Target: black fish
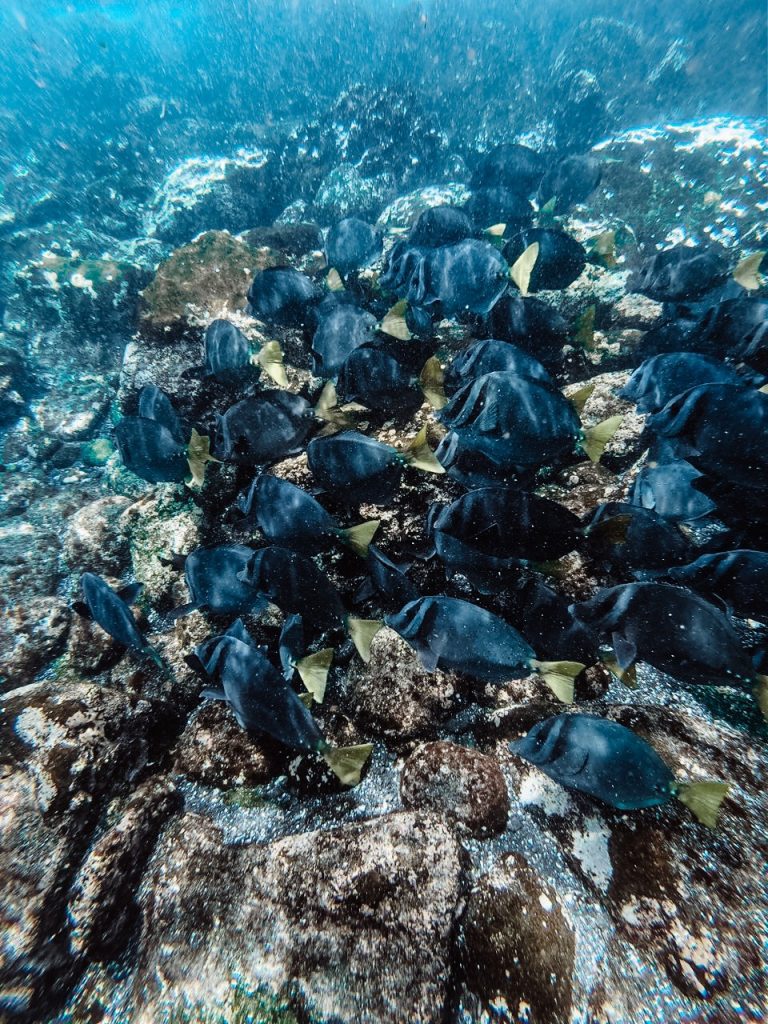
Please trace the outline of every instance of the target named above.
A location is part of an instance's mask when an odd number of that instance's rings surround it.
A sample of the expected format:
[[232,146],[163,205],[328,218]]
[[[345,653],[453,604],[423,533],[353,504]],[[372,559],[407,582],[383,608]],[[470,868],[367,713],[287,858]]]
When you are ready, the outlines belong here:
[[685,683],[743,687],[755,681],[756,676],[748,657],[741,647],[738,636],[725,615],[698,595],[668,584],[645,582],[625,584],[602,590],[592,599],[574,604],[572,609],[576,618],[590,627],[599,635],[611,640],[619,671],[624,673],[638,661],[645,662]]
[[735,614],[768,622],[768,552],[741,549],[702,555],[688,565],[671,568],[665,574],[672,582],[691,587],[705,596],[722,600]]
[[586,664],[595,664],[599,658],[597,638],[590,629],[575,619],[570,609],[570,601],[537,578],[531,577],[516,582],[507,594],[513,603],[508,616],[541,658],[558,661],[564,659]]
[[562,159],[547,171],[542,180],[538,190],[539,205],[543,206],[552,200],[556,199],[556,209],[558,213],[565,212],[571,205],[584,202],[597,187],[600,182],[602,174],[602,166],[600,160],[590,155],[571,155]]
[[535,297],[522,297],[516,289],[505,293],[492,308],[487,318],[489,331],[492,337],[516,344],[545,363],[560,363],[563,346],[568,342],[569,330],[564,318],[553,308]]
[[362,768],[371,753],[371,745],[333,749],[323,737],[314,719],[296,694],[249,637],[242,623],[238,620],[225,634],[214,637],[195,648],[196,664],[219,686],[203,690],[203,696],[209,699],[223,700],[229,703],[241,728],[252,733],[269,735],[291,748],[320,754],[344,784],[355,785],[359,781]]
[[537,152],[523,145],[511,143],[503,143],[479,157],[470,181],[470,188],[501,187],[522,196],[531,196],[536,190],[545,171],[544,158]]
[[379,525],[378,520],[362,523],[356,527],[344,528],[308,493],[286,480],[267,474],[258,475],[246,493],[240,496],[238,506],[247,518],[255,522],[270,542],[308,554],[316,553],[327,548],[336,540],[346,544],[362,557],[367,555],[369,544]]
[[712,248],[696,247],[680,244],[655,254],[647,259],[638,270],[631,274],[627,282],[627,291],[640,293],[659,302],[677,302],[698,297],[725,280],[728,272],[727,264],[721,255]]
[[160,668],[165,668],[159,655],[146,641],[139,629],[129,605],[136,600],[141,588],[141,584],[131,585],[116,593],[101,577],[89,572],[84,572],[80,580],[84,602],[75,602],[73,606],[77,613],[95,622],[110,636],[121,645],[143,656],[151,658]]
[[768,360],[765,353],[768,328],[768,299],[741,297],[724,301],[710,307],[696,325],[694,336],[697,345],[722,358],[729,357],[736,360],[742,360],[761,373],[768,372]]
[[215,452],[222,461],[251,466],[266,465],[298,451],[315,424],[315,417],[311,405],[301,396],[282,390],[269,390],[235,404],[223,414],[216,417],[216,431]]
[[539,360],[510,342],[493,339],[488,339],[474,342],[457,354],[449,364],[445,372],[445,389],[452,392],[470,381],[491,372],[511,372],[526,378],[552,383],[551,377]]
[[657,413],[670,401],[681,393],[701,384],[712,383],[725,383],[740,384],[744,382],[732,367],[696,353],[682,351],[658,355],[644,361],[634,372],[621,393],[623,397],[635,402],[638,411],[642,413]]
[[345,275],[367,265],[380,254],[382,247],[382,237],[380,232],[367,223],[357,218],[350,217],[341,220],[329,231],[325,246],[326,259],[329,267],[336,269],[340,274]]
[[705,493],[698,489],[697,482],[703,480],[703,474],[683,458],[657,464],[650,463],[642,468],[635,479],[629,498],[629,504],[653,511],[665,519],[682,523],[694,521],[710,515],[715,511],[716,505]]
[[654,510],[629,503],[612,502],[598,506],[585,528],[586,546],[592,558],[614,571],[630,571],[636,569],[655,569],[683,562],[690,554],[691,548],[687,540],[673,522],[669,522]]
[[447,506],[432,505],[427,520],[427,529],[434,543],[438,555],[451,574],[459,571],[482,593],[497,593],[508,585],[508,572],[519,565],[553,560],[579,547],[582,537],[579,519],[565,508],[550,500],[514,488],[485,488],[471,491]]
[[441,246],[452,245],[472,236],[474,232],[473,224],[466,212],[456,207],[446,205],[429,208],[420,215],[410,230],[408,237],[408,244],[413,247],[435,248]]
[[208,375],[225,380],[236,379],[241,371],[250,366],[251,348],[249,341],[235,325],[225,319],[215,319],[209,324],[204,337],[205,371]]
[[316,375],[328,379],[335,379],[348,356],[355,349],[372,341],[375,336],[377,325],[376,318],[368,312],[349,304],[334,304],[323,313],[322,306],[318,317],[318,324],[312,341],[313,371]]
[[267,602],[239,579],[239,575],[245,568],[254,552],[253,548],[237,544],[224,544],[211,547],[198,547],[183,558],[176,555],[169,563],[184,568],[186,582],[192,601],[172,612],[172,618],[176,619],[195,610],[202,609],[218,615],[257,614],[266,607]]
[[406,566],[398,565],[390,559],[375,545],[371,544],[368,551],[367,562],[369,577],[361,587],[356,596],[358,600],[366,600],[376,592],[384,597],[394,607],[399,609],[409,602],[417,599],[420,595],[415,585],[405,574]]
[[728,785],[716,782],[680,783],[652,746],[622,725],[587,714],[561,714],[537,723],[523,739],[509,744],[511,751],[537,767],[560,785],[582,792],[620,810],[636,810],[662,805],[678,797],[706,826],[715,827],[718,809],[728,790]]
[[437,669],[460,672],[477,679],[492,683],[500,683],[525,676],[538,672],[560,700],[570,702],[573,698],[573,680],[584,666],[576,663],[546,663],[537,661],[535,652],[515,629],[496,615],[468,602],[453,598],[428,596],[409,603],[398,614],[385,616],[385,623],[402,637],[417,652],[424,667],[431,672]]
[[456,244],[435,249],[428,264],[428,284],[426,296],[417,300],[418,304],[428,305],[434,302],[439,302],[444,315],[448,317],[468,312],[480,315],[488,313],[507,287],[509,280],[509,268],[496,248],[490,243],[473,239],[466,239]]
[[487,228],[499,224],[505,224],[505,234],[512,234],[530,225],[533,218],[533,208],[528,198],[506,188],[495,187],[476,189],[464,207],[468,215],[476,225]]
[[538,244],[539,250],[530,277],[528,290],[532,292],[543,290],[560,290],[566,288],[578,278],[586,264],[586,251],[578,241],[563,231],[555,229],[541,228],[527,228],[511,239],[504,247],[504,255],[511,266],[534,243]]
[[295,327],[301,327],[310,322],[312,306],[318,300],[318,292],[310,279],[293,268],[268,268],[256,274],[248,291],[248,303],[246,310],[250,315],[269,323]]
[[412,465],[425,471],[442,473],[443,469],[429,448],[424,428],[403,452],[354,431],[345,431],[334,436],[313,439],[306,448],[309,467],[321,487],[349,503],[370,502],[376,504],[388,504],[399,486],[406,465]]
[[328,630],[342,630],[345,624],[346,613],[338,593],[328,577],[307,557],[283,547],[272,545],[250,553],[250,557],[245,566],[238,574],[238,579],[262,597],[267,598],[284,612],[301,615],[304,623],[321,632]]
[[393,409],[408,409],[414,412],[422,403],[424,396],[419,386],[418,378],[408,371],[391,351],[389,347],[376,344],[363,346],[352,351],[339,370],[337,385],[338,394],[344,401],[360,403],[370,409],[379,410],[390,413]]

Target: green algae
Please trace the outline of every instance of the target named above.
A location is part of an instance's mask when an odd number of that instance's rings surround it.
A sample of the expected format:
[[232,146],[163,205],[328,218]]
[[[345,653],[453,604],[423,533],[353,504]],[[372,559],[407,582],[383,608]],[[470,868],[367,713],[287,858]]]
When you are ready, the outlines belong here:
[[232,992],[229,1005],[225,1007],[212,1007],[199,1002],[191,1006],[180,1004],[172,1009],[164,1024],[298,1024],[298,1019],[286,1000],[263,986],[253,989],[247,988],[243,983],[236,981],[232,985]]

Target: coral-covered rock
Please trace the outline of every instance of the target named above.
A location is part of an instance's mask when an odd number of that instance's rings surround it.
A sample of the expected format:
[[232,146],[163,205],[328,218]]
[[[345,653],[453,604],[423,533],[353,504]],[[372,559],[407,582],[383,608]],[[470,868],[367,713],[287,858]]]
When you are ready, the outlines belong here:
[[505,1005],[512,1021],[527,1017],[542,1024],[559,1024],[572,1018],[572,976],[575,965],[575,936],[566,911],[556,891],[528,866],[520,854],[508,854],[477,882],[469,894],[460,932],[464,983],[486,1004]]
[[389,173],[382,173],[372,177],[363,177],[355,167],[348,165],[341,165],[333,170],[322,182],[315,195],[312,209],[315,216],[321,224],[330,225],[345,217],[356,216],[365,219],[375,219],[386,201],[392,196],[395,186],[394,178]]
[[64,601],[55,596],[49,597],[31,597],[24,603],[0,607],[0,687],[6,689],[27,685],[64,649],[70,626],[71,612]]
[[138,972],[133,989],[135,1024],[154,1024],[164,1006],[186,1006],[216,1012],[229,1004],[233,975],[251,992],[265,986],[276,997],[282,997],[302,1019],[346,1024],[363,1020],[386,1024],[444,1020],[451,976],[451,942],[461,894],[462,872],[459,846],[443,823],[429,816],[401,812],[369,822],[291,836],[267,844],[223,845],[221,833],[206,819],[190,814],[170,826],[161,839],[141,889],[142,923]]
[[63,554],[67,563],[73,571],[89,571],[104,575],[120,575],[128,563],[130,553],[123,512],[132,504],[127,498],[120,496],[111,496],[86,504],[69,519],[64,543]]
[[429,810],[455,820],[472,834],[486,836],[503,832],[506,826],[509,804],[506,784],[498,763],[493,757],[450,742],[439,741],[425,744],[417,748],[410,756],[403,767],[400,782],[400,794],[405,807],[420,810]]
[[280,771],[267,743],[256,741],[240,728],[231,710],[220,702],[206,701],[191,717],[178,742],[175,753],[174,771],[192,781],[221,788],[250,787],[266,782]]

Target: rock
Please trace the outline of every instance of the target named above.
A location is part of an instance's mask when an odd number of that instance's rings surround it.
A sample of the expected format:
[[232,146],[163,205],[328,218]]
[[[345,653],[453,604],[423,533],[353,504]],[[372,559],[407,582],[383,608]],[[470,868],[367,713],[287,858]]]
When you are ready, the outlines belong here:
[[34,595],[47,595],[55,592],[62,575],[59,563],[61,539],[47,523],[38,525],[27,518],[21,519],[15,518],[0,526],[0,594],[4,602],[24,602]]
[[[647,255],[657,246],[664,247],[689,239],[700,244],[711,240],[738,251],[741,239],[749,235],[751,248],[762,248],[767,235],[761,208],[768,200],[768,144],[758,124],[748,119],[724,117],[622,132],[593,148],[595,153],[616,162],[605,162],[601,184],[590,200],[590,209],[598,215],[618,208],[632,226]],[[747,193],[751,198],[747,205],[742,199]]]
[[201,543],[202,512],[191,500],[178,500],[174,488],[164,488],[130,506],[125,513],[126,530],[128,535],[134,577],[143,583],[143,597],[156,611],[165,611],[189,601],[183,573],[171,566],[161,564],[160,557],[167,559],[174,553],[186,554]]
[[284,255],[287,261],[323,248],[323,240],[321,231],[317,224],[303,222],[285,224],[277,223],[270,227],[255,227],[243,233],[241,238],[250,247],[256,249],[265,247]]
[[385,229],[401,228],[405,229],[410,228],[424,211],[435,206],[448,205],[461,206],[469,200],[471,193],[466,185],[452,182],[445,184],[426,186],[397,198],[386,207],[380,215],[377,222],[378,226]]
[[621,397],[619,393],[629,379],[631,372],[624,370],[596,375],[588,380],[567,386],[562,391],[569,398],[588,386],[593,388],[580,413],[581,422],[587,430],[613,416],[621,416],[620,425],[606,446],[600,460],[601,464],[615,473],[625,469],[640,456],[646,445],[642,440],[646,417],[636,411],[633,403]]
[[7,689],[28,685],[65,647],[70,626],[71,612],[66,603],[58,597],[41,597],[29,598],[24,604],[16,604],[0,608],[0,688]]
[[193,157],[185,160],[170,173],[151,200],[145,218],[146,234],[176,245],[188,242],[202,231],[216,230],[237,233],[259,224],[270,223],[284,206],[283,190],[272,155],[265,151],[240,149],[234,156],[217,158]]
[[103,379],[82,373],[76,382],[71,381],[50,390],[42,401],[32,408],[43,431],[64,442],[84,440],[92,436],[107,414],[113,395],[112,391],[105,384]]
[[663,304],[637,293],[628,293],[623,296],[613,305],[610,315],[611,322],[614,326],[626,329],[636,328],[646,331],[661,324],[663,320]]
[[545,1024],[560,1024],[572,1018],[572,976],[575,966],[575,936],[566,911],[556,891],[528,866],[523,856],[514,853],[505,855],[489,873],[480,878],[469,894],[460,938],[465,985],[487,1005],[504,1006],[511,1020],[528,1019]]
[[331,225],[344,217],[355,216],[365,219],[375,219],[383,205],[394,192],[395,184],[393,177],[385,172],[370,178],[362,177],[354,166],[342,165],[333,170],[321,183],[314,197],[312,212],[322,225]]
[[168,727],[161,708],[100,686],[84,684],[39,683],[5,694],[0,761],[0,805],[0,891],[2,895],[3,941],[0,945],[0,1007],[3,1013],[48,1017],[46,1010],[66,992],[73,982],[76,965],[69,948],[66,904],[69,885],[104,806],[111,797],[128,791],[148,763],[160,754],[159,738]]
[[161,1007],[188,1006],[201,1013],[220,1013],[230,1002],[234,977],[249,991],[284,1000],[301,1019],[338,1024],[360,1021],[395,1024],[407,1021],[437,1022],[445,1019],[449,991],[451,940],[461,894],[462,870],[459,846],[443,823],[428,816],[400,812],[369,822],[287,837],[267,844],[223,845],[221,834],[208,820],[189,814],[171,825],[159,842],[139,895],[143,914],[138,970],[133,988],[134,1024],[149,1024],[161,1018]]
[[[165,392],[180,415],[195,419],[196,414],[205,407],[205,390],[201,379],[193,375],[187,376],[186,371],[193,367],[203,365],[203,347],[201,338],[185,336],[170,345],[161,346],[138,335],[127,344],[123,355],[118,396],[118,403],[123,414],[136,414],[139,393],[144,386],[153,384]],[[132,473],[130,478],[137,479]]]
[[208,230],[193,241],[175,250],[167,260],[159,266],[154,279],[142,294],[142,329],[151,339],[171,341],[177,337],[191,316],[208,320],[218,317],[226,318],[229,313],[242,310],[246,303],[247,291],[256,272],[279,263],[279,258],[269,249],[256,250],[225,231]]
[[129,499],[121,496],[109,496],[85,505],[69,519],[64,540],[63,555],[71,569],[78,572],[89,571],[102,575],[120,576],[126,567],[130,556],[124,513],[131,503]]
[[96,675],[113,665],[126,653],[124,648],[115,641],[99,626],[91,620],[76,613],[72,618],[67,648],[67,661],[69,666],[76,674],[88,677]]
[[205,701],[191,717],[178,742],[175,753],[174,771],[192,781],[221,788],[252,787],[268,781],[280,771],[270,753],[269,745],[261,740],[255,741],[238,725],[230,708],[218,702]]
[[502,833],[506,827],[509,804],[506,784],[498,764],[494,758],[475,750],[444,741],[423,744],[413,752],[403,766],[400,782],[400,792],[403,805],[408,808],[435,812],[456,820],[472,834],[482,837]]
[[95,959],[111,958],[124,947],[130,934],[136,909],[132,897],[161,827],[181,803],[177,790],[169,780],[159,777],[143,782],[132,795],[117,821],[91,848],[74,883],[68,907],[68,914],[71,930],[70,943],[73,953]]
[[382,735],[397,740],[417,737],[428,738],[434,736],[441,722],[449,718],[458,701],[460,681],[456,674],[439,671],[430,673],[423,668],[415,652],[397,633],[385,627],[376,634],[372,643],[370,660],[367,664],[355,659],[350,666],[347,679],[349,698],[355,709],[355,718],[364,734]]

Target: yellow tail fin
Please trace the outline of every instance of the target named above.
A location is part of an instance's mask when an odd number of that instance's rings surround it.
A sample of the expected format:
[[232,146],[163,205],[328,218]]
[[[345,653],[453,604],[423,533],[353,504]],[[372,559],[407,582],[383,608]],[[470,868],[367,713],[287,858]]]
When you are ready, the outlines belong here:
[[341,539],[357,554],[363,558],[367,557],[369,546],[380,524],[380,520],[369,520],[350,528],[342,529],[340,532]]
[[510,269],[510,277],[517,286],[522,296],[527,296],[530,283],[530,279],[537,259],[539,254],[539,242],[534,242],[524,251]]
[[372,640],[383,626],[383,622],[379,620],[366,620],[350,617],[348,621],[348,628],[349,634],[362,660],[366,663],[370,661]]
[[208,462],[221,462],[210,454],[210,437],[200,435],[193,427],[187,450],[187,460],[191,475],[191,486],[201,487],[204,481],[205,467]]
[[296,663],[295,667],[304,685],[314,700],[319,704],[323,703],[329,669],[333,659],[334,652],[332,648],[326,648],[307,656]]
[[677,794],[678,799],[687,806],[701,823],[711,828],[715,828],[720,806],[728,792],[730,787],[728,783],[709,781],[704,782],[680,784]]
[[391,308],[385,315],[379,327],[380,331],[402,341],[408,341],[412,339],[412,335],[406,323],[406,313],[408,304],[406,300],[401,300],[391,307]]
[[373,748],[373,744],[362,744],[353,746],[327,749],[321,754],[329,766],[343,784],[349,786],[356,786],[360,781],[362,770],[371,755]]
[[420,375],[420,385],[429,404],[436,410],[440,410],[447,404],[447,400],[444,389],[444,371],[436,356],[432,356],[425,364]]
[[554,694],[561,702],[569,704],[574,701],[574,680],[586,667],[581,663],[566,661],[545,662],[534,661],[531,666],[541,677]]
[[408,445],[403,454],[408,464],[423,471],[438,474],[444,474],[445,470],[432,451],[427,441],[427,425],[425,424],[416,436]]
[[583,449],[588,458],[593,462],[599,462],[606,446],[619,429],[623,420],[622,416],[617,415],[609,418],[584,431]]

